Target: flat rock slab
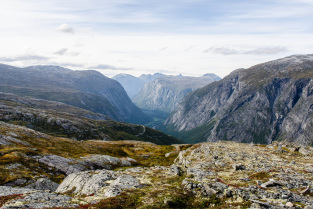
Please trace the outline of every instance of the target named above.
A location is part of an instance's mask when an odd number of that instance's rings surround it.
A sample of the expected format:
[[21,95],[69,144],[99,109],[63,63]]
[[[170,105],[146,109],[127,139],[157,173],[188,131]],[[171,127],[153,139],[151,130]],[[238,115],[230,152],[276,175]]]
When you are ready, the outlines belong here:
[[50,167],[52,167],[61,172],[67,175],[69,175],[69,174],[82,171],[87,170],[87,168],[82,162],[71,159],[70,159],[55,155],[46,155],[42,156],[35,156],[34,158],[39,162],[45,164]]

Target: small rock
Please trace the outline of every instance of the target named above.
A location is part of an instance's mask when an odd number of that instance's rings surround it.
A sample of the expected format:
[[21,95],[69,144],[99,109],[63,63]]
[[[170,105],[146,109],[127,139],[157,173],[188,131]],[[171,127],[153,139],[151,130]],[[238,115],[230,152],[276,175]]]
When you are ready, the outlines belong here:
[[276,181],[272,179],[271,180],[267,182],[262,184],[261,187],[264,188],[278,186],[284,186],[284,184],[280,182]]
[[246,168],[244,165],[240,164],[235,164],[232,166],[236,171],[241,170],[245,170]]
[[299,152],[300,153],[304,155],[309,155],[310,154],[309,150],[304,147],[300,147]]
[[293,203],[289,202],[287,202],[286,205],[288,207],[293,207]]

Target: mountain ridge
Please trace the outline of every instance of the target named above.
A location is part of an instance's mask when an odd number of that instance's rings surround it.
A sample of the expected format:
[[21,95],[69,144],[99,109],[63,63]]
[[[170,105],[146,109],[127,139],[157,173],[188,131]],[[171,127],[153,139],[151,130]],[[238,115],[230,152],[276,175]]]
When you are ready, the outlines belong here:
[[0,91],[18,94],[22,96],[26,95],[38,98],[46,99],[54,101],[59,101],[95,112],[107,115],[115,120],[139,123],[144,122],[147,118],[140,109],[135,106],[127,95],[122,86],[116,81],[105,76],[99,72],[90,70],[86,71],[74,71],[64,68],[56,66],[32,66],[24,68],[19,68],[6,65],[0,65],[1,78],[0,79]]

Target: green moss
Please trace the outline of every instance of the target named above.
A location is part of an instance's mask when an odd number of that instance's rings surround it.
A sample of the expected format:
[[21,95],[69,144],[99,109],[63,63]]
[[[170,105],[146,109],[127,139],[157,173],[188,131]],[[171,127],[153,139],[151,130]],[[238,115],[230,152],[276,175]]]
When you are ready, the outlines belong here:
[[134,190],[136,191],[127,192],[127,191],[120,194],[119,196],[115,197],[108,198],[101,201],[95,205],[94,204],[93,208],[98,209],[122,209],[127,208],[131,209],[133,208],[137,208],[143,204],[141,198],[142,197],[146,194],[138,190]]
[[272,176],[267,172],[262,172],[264,171],[253,174],[249,177],[250,179],[263,180],[267,180]]

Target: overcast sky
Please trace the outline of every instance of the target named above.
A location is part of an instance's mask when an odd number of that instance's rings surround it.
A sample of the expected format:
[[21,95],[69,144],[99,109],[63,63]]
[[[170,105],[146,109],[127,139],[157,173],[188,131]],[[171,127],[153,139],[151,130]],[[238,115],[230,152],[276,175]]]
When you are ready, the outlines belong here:
[[51,0],[47,1],[37,0],[1,0],[0,9],[0,62],[16,66],[25,66],[42,64],[47,65],[58,65],[72,69],[92,69],[97,70],[110,77],[115,74],[124,73],[136,75],[159,72],[167,74],[178,74],[199,76],[208,73],[214,73],[223,77],[238,68],[246,68],[259,63],[295,54],[313,54],[313,0],[165,0]]

